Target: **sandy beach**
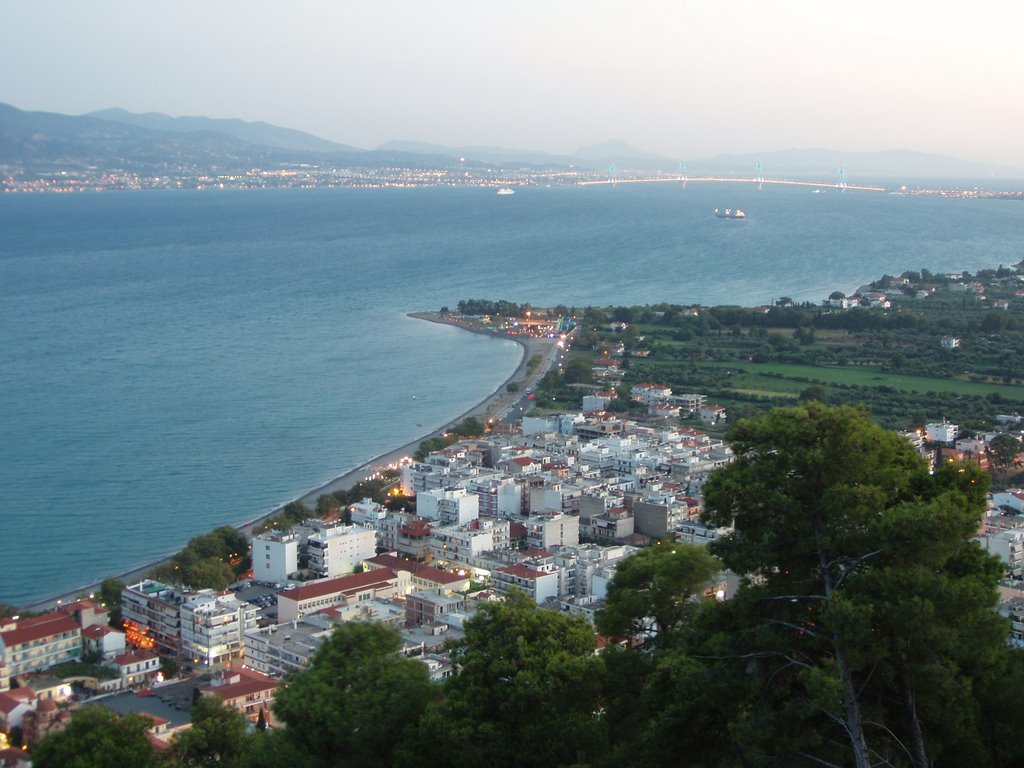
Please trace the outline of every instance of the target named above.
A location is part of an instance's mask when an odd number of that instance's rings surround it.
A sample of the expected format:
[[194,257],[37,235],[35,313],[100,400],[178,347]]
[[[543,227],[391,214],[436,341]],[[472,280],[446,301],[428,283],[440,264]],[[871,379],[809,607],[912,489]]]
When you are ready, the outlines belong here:
[[[507,384],[514,382],[520,384],[520,392],[540,379],[552,366],[557,356],[558,347],[554,340],[521,336],[497,335],[452,321],[436,312],[415,312],[408,315],[413,318],[453,326],[466,331],[514,341],[522,347],[523,353],[518,366],[506,380],[483,400],[438,428],[400,447],[382,454],[338,476],[326,483],[309,491],[296,499],[313,508],[319,495],[351,487],[376,471],[377,467],[393,463],[413,454],[424,440],[441,435],[467,417],[474,416],[482,419],[503,417],[511,406],[521,397],[521,393],[508,393]],[[61,603],[98,592],[100,581],[22,606],[27,610],[36,611],[51,610]],[[167,557],[113,576],[128,584],[139,581],[156,566],[171,559]],[[252,530],[265,520],[281,512],[283,506],[236,527],[250,539]],[[542,355],[542,362],[531,375],[527,371],[529,361],[536,354]]]

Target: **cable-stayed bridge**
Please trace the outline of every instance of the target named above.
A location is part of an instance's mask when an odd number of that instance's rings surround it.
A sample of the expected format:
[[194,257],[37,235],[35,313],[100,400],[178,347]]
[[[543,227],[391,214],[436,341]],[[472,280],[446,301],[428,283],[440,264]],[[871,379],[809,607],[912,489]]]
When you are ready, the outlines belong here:
[[766,185],[785,185],[829,189],[885,192],[886,188],[878,186],[851,184],[846,181],[845,168],[839,168],[837,173],[838,181],[834,182],[814,181],[774,178],[767,178],[763,175],[760,160],[755,165],[754,174],[750,177],[696,176],[687,176],[685,162],[679,164],[679,173],[676,177],[668,176],[619,178],[614,163],[609,167],[607,179],[579,181],[578,185],[607,185],[649,183],[681,183],[684,187],[689,183],[712,182],[743,183],[756,185],[759,189]]

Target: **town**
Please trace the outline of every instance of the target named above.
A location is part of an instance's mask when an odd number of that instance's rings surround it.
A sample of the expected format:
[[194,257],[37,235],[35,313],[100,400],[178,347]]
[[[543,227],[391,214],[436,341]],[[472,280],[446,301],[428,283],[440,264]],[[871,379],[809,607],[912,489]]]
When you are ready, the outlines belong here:
[[[535,364],[526,380],[507,387],[517,405],[444,440],[375,474],[368,496],[343,505],[329,499],[315,511],[299,506],[252,538],[249,551],[216,553],[235,579],[227,588],[185,582],[172,564],[135,583],[104,582],[103,589],[37,615],[0,618],[0,733],[0,765],[28,765],[32,748],[69,726],[77,709],[90,703],[118,716],[142,715],[155,752],[168,752],[192,725],[191,709],[207,697],[237,711],[259,729],[282,727],[274,701],[284,682],[307,670],[337,628],[356,622],[394,627],[400,639],[399,655],[424,665],[430,680],[438,684],[461,673],[453,654],[475,616],[512,597],[561,616],[576,617],[592,630],[596,649],[643,643],[643,636],[612,637],[597,631],[618,568],[639,552],[681,544],[709,547],[735,531],[705,513],[705,485],[737,457],[725,434],[740,407],[750,417],[750,400],[724,392],[681,391],[668,383],[655,363],[693,356],[678,328],[717,319],[711,311],[687,309],[576,312],[464,301],[457,312],[442,310],[443,320],[482,332],[545,339],[566,354],[550,372]],[[994,477],[984,519],[973,540],[1003,563],[1000,613],[1011,621],[1010,645],[1024,647],[1024,490],[1006,485],[1021,462],[1021,416],[999,410],[1005,399],[991,398],[983,429],[967,429],[939,418],[900,430],[934,475],[945,465],[972,465]],[[892,313],[893,301],[926,302],[933,296],[1006,303],[985,309],[1009,317],[1010,301],[985,295],[1021,295],[1019,270],[993,273],[987,283],[960,275],[891,277],[850,297],[837,293],[807,312],[823,319],[811,344],[774,342],[780,323],[763,332],[738,317],[718,350],[750,342],[761,354],[806,353],[811,346],[829,343],[823,330],[850,312]],[[701,585],[700,597],[719,602],[732,600],[744,576],[722,567]],[[766,399],[765,407],[827,399],[841,390],[802,378],[804,390]],[[970,345],[954,321],[936,326],[937,340],[917,340],[952,353]],[[752,311],[749,317],[792,316],[795,308],[786,302]],[[807,339],[811,326],[795,323],[792,336]],[[705,343],[701,355],[715,365],[715,352]],[[851,349],[850,333],[843,331],[842,352]],[[990,383],[976,374],[964,386]],[[688,381],[701,381],[692,363]]]

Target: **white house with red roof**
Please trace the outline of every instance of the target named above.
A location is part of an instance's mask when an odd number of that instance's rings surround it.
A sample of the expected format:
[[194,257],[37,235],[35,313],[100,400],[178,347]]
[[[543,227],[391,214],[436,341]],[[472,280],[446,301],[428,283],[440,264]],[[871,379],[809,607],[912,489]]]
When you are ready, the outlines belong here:
[[550,598],[557,598],[559,593],[559,582],[558,567],[553,565],[545,565],[534,568],[521,564],[512,564],[493,571],[492,575],[494,587],[502,593],[507,593],[513,589],[519,589],[527,593],[537,605],[542,605]]
[[32,689],[27,687],[21,687],[0,693],[0,732],[9,733],[12,728],[21,728],[25,713],[35,710],[36,702],[36,695]]
[[82,636],[83,649],[87,653],[96,653],[103,659],[109,660],[126,651],[126,644],[125,633],[104,625],[95,624],[82,629]]
[[218,673],[214,678],[211,686],[198,689],[205,696],[218,696],[226,706],[234,707],[252,720],[257,720],[260,710],[264,711],[266,720],[270,723],[270,715],[275,693],[280,681],[253,670],[242,668],[230,668]]
[[127,689],[140,687],[147,684],[160,672],[160,658],[154,651],[141,650],[132,652],[119,654],[107,665],[118,671],[122,688]]
[[716,425],[726,420],[726,410],[723,406],[711,404],[707,404],[700,407],[699,412],[699,417],[703,423],[711,425]]
[[537,459],[527,456],[520,456],[509,459],[505,465],[505,470],[508,474],[513,476],[517,475],[538,474],[542,471],[543,462]]

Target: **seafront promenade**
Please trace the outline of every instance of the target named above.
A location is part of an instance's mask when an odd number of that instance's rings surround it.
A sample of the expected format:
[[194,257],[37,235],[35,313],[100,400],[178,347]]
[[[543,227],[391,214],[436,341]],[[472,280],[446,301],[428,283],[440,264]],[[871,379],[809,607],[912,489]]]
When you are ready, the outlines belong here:
[[[449,320],[443,315],[433,312],[415,312],[408,315],[413,318],[452,326],[469,332],[478,333],[516,342],[522,347],[523,352],[518,366],[502,384],[481,401],[436,429],[408,443],[374,458],[309,491],[297,499],[308,506],[314,506],[319,496],[351,487],[375,472],[379,467],[399,462],[403,458],[412,455],[424,440],[440,436],[465,418],[473,416],[483,419],[504,417],[521,397],[526,388],[538,381],[551,369],[557,359],[559,350],[555,340],[521,335],[493,334]],[[26,610],[35,611],[49,610],[60,604],[98,591],[101,582],[95,582],[21,606]],[[155,567],[169,560],[169,556],[122,573],[110,575],[127,583],[134,583],[142,579]],[[248,538],[252,538],[252,531],[265,520],[283,511],[283,505],[236,527]],[[531,375],[528,371],[529,361],[536,354],[542,355],[542,362]],[[520,385],[519,394],[508,393],[507,386],[514,382]]]

